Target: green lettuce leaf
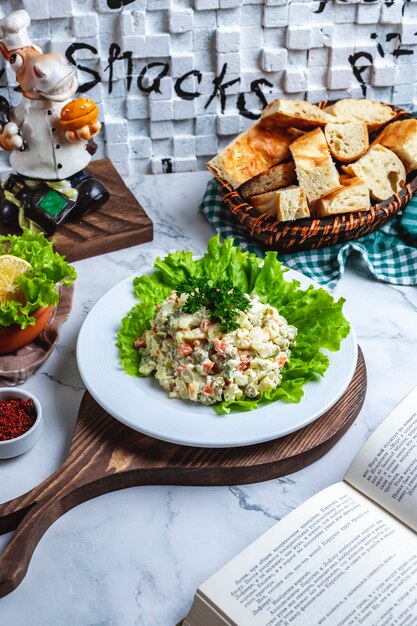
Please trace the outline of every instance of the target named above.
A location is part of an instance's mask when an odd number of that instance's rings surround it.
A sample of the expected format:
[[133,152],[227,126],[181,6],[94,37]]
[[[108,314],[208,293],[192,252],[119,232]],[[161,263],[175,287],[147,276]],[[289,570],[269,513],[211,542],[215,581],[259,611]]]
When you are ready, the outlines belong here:
[[76,271],[63,257],[53,249],[53,242],[48,241],[42,233],[34,234],[24,228],[22,235],[0,236],[0,255],[9,254],[24,259],[31,265],[31,269],[24,273],[16,282],[21,288],[25,296],[26,304],[22,306],[21,302],[11,301],[0,305],[0,327],[6,327],[17,322],[23,329],[30,325],[35,325],[35,319],[31,314],[39,307],[56,305],[59,297],[56,288],[57,284],[61,283],[65,286],[72,284],[76,277]]
[[159,271],[157,273],[158,279],[164,284],[168,286],[177,285],[183,282],[191,276],[197,275],[201,273],[200,267],[201,263],[200,261],[194,261],[192,257],[192,252],[188,251],[180,251],[169,254],[166,258],[162,260],[158,257],[155,262],[155,266]]
[[234,410],[240,411],[253,410],[261,403],[278,401],[299,402],[303,395],[303,388],[306,383],[323,376],[329,365],[329,359],[321,350],[338,351],[342,340],[350,333],[350,326],[342,312],[344,299],[335,300],[325,289],[310,287],[302,289],[298,280],[285,280],[286,269],[278,259],[276,252],[267,252],[264,260],[233,245],[233,239],[226,239],[222,244],[218,235],[209,240],[207,251],[201,260],[193,261],[191,252],[177,252],[155,261],[155,271],[149,276],[142,276],[134,279],[134,294],[141,300],[122,321],[117,340],[122,365],[128,374],[139,376],[140,355],[133,345],[134,339],[141,336],[155,314],[155,306],[163,300],[184,280],[192,276],[201,276],[216,281],[226,276],[247,293],[258,295],[262,302],[271,304],[293,325],[298,329],[296,344],[291,349],[291,356],[282,373],[282,383],[278,388],[264,393],[257,399],[247,399],[221,402],[213,406],[218,414],[224,414]]
[[142,376],[139,372],[139,368],[141,361],[141,356],[138,350],[134,346],[134,340],[143,335],[144,331],[150,328],[150,321],[155,313],[155,303],[150,303],[142,302],[135,305],[123,319],[117,337],[117,345],[119,349],[121,363],[125,371],[132,376]]

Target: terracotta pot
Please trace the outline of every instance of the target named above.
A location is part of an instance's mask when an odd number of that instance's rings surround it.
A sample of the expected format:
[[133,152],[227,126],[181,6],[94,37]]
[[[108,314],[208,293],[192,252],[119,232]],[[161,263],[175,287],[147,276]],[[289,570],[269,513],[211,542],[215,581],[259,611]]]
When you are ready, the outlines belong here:
[[32,315],[36,321],[34,326],[29,326],[25,329],[22,330],[19,324],[13,324],[7,327],[0,327],[0,354],[4,354],[12,352],[21,348],[35,339],[45,328],[50,318],[53,306],[47,307],[40,307],[34,311]]

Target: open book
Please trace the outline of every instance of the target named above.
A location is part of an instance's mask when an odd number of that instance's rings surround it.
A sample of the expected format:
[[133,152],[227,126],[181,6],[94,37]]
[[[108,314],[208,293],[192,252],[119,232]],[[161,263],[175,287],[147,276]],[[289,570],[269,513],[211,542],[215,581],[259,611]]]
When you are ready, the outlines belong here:
[[342,482],[321,491],[279,522],[199,587],[183,626],[310,626],[370,626],[417,625],[417,386],[389,415],[355,457]]

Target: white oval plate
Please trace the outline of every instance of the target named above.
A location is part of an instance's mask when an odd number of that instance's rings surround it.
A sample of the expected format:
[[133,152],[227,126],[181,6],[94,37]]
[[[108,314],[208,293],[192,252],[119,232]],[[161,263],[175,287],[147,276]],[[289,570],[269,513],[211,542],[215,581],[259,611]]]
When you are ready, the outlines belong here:
[[[297,430],[316,420],[335,404],[347,388],[354,374],[357,360],[357,341],[353,327],[347,338],[343,340],[339,352],[326,352],[331,360],[323,379],[305,384],[303,399],[297,405],[279,401],[266,404],[255,410],[246,412],[234,412],[228,415],[217,416],[214,409],[194,402],[170,398],[154,378],[136,378],[125,373],[120,364],[118,350],[116,346],[116,334],[119,329],[121,320],[138,300],[134,298],[132,281],[135,275],[127,278],[108,291],[96,304],[89,313],[80,331],[77,343],[77,361],[81,376],[87,389],[97,402],[111,415],[132,429],[162,440],[183,445],[218,448],[250,445],[275,439]],[[285,275],[287,280],[298,279],[304,289],[312,284],[319,289],[319,284],[293,270],[289,270]]]

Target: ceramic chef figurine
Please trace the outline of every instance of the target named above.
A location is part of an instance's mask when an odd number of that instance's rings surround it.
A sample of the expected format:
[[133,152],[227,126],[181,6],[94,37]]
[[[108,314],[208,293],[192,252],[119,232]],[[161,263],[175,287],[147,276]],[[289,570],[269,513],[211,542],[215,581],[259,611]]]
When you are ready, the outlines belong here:
[[0,21],[0,51],[14,72],[23,98],[18,106],[9,111],[7,101],[2,97],[0,104],[0,147],[11,152],[10,162],[17,174],[12,173],[2,185],[4,197],[0,203],[0,219],[9,226],[26,226],[39,227],[48,234],[52,233],[58,225],[68,219],[76,219],[86,212],[101,205],[108,199],[109,195],[103,184],[84,170],[91,158],[91,140],[100,132],[100,123],[97,118],[98,110],[93,101],[86,98],[71,100],[77,90],[78,85],[73,68],[60,53],[42,53],[41,49],[30,41],[27,31],[31,19],[26,11],[19,9]]

